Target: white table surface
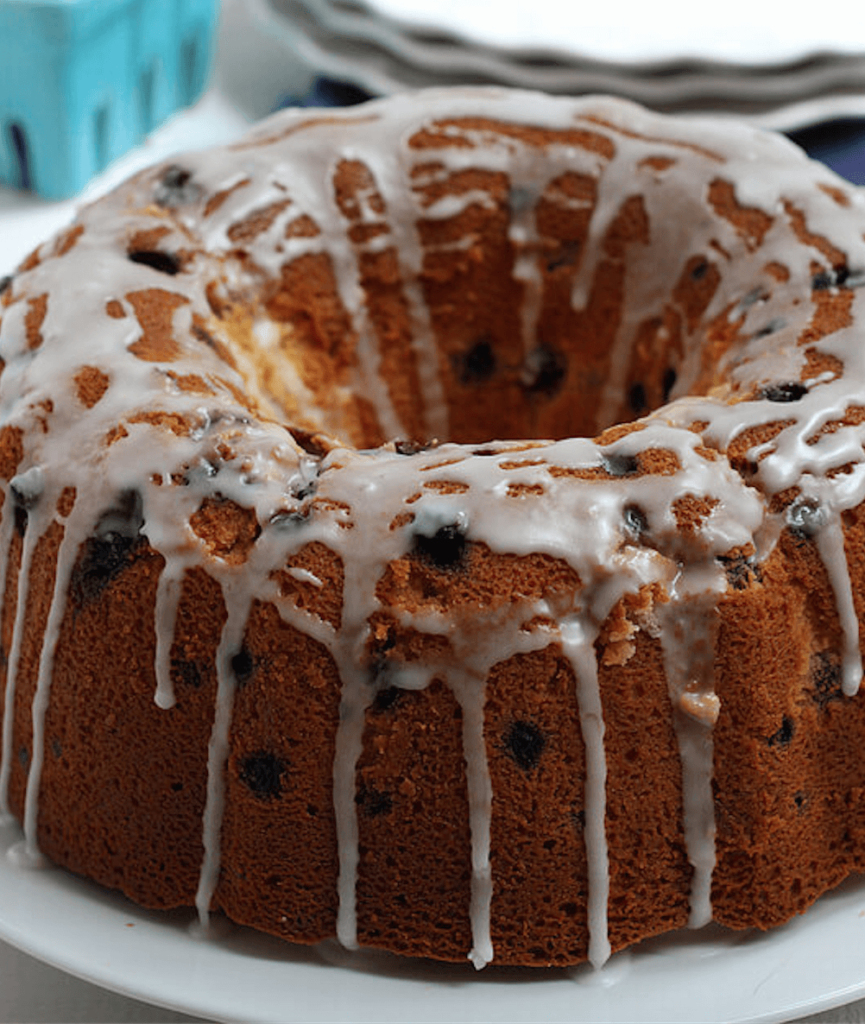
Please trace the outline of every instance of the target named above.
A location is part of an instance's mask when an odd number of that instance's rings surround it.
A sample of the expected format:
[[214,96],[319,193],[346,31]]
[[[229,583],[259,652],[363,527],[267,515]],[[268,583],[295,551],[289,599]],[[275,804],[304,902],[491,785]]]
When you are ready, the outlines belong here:
[[[91,198],[140,167],[178,151],[226,140],[239,134],[246,123],[264,115],[289,91],[301,92],[309,78],[308,68],[287,67],[282,50],[264,35],[243,10],[243,0],[224,0],[214,85],[195,109],[177,116],[136,151],[121,160],[90,188],[84,198]],[[172,1024],[200,1020],[107,991],[49,966],[0,941],[0,1024],[52,1024],[56,1022],[137,1022]],[[0,187],[0,275],[9,271],[39,242],[71,217],[77,203],[46,203]],[[835,1010],[799,1019],[812,1024],[834,1022],[841,1024],[865,1024],[865,999]]]

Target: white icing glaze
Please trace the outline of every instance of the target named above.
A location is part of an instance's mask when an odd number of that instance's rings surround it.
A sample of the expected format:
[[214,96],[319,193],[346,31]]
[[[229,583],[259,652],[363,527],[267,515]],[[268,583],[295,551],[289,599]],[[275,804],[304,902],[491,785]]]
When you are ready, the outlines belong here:
[[472,883],[470,911],[473,945],[468,955],[476,969],[481,969],[494,958],[490,927],[490,913],[493,885],[492,870],[490,860],[490,832],[492,801],[493,796],[484,737],[484,678],[466,673],[457,678],[448,679],[463,711],[463,746],[466,765],[472,851]]
[[24,617],[26,612],[30,565],[37,538],[34,530],[25,536],[18,579],[12,646],[8,655],[7,674],[4,701],[3,736],[2,758],[0,756],[0,814],[9,815],[8,792],[13,753],[13,723],[11,711],[14,705],[18,668],[24,634]]
[[720,702],[713,690],[715,633],[716,623],[712,614],[717,596],[723,589],[723,574],[718,572],[718,585],[712,590],[691,592],[677,580],[680,599],[661,609],[662,623],[661,636],[675,729],[678,737],[682,763],[684,835],[689,860],[693,867],[690,900],[690,927],[699,928],[711,921],[711,883],[715,862],[715,828],[712,786],[713,754],[712,729],[720,711]]
[[[52,598],[41,646],[35,692],[31,706],[33,734],[25,799],[24,817],[25,847],[30,863],[38,863],[40,856],[37,837],[39,792],[45,749],[45,717],[48,709],[56,649],[66,607],[73,569],[80,545],[85,541],[93,525],[92,521],[84,518],[79,510],[66,524],[58,552]],[[35,528],[33,533],[40,536]]]
[[[339,857],[338,937],[347,948],[357,945],[358,827],[355,786],[366,712],[374,696],[365,662],[370,618],[381,607],[375,590],[388,565],[445,527],[505,555],[544,553],[566,562],[582,581],[579,592],[514,602],[487,618],[402,611],[404,626],[447,637],[454,660],[399,669],[392,684],[412,690],[443,679],[462,707],[471,837],[471,961],[479,968],[495,957],[490,922],[496,882],[489,855],[493,794],[484,726],[484,682],[493,666],[515,654],[557,644],[574,669],[587,766],[585,784],[590,960],[599,967],[609,955],[604,702],[594,647],[604,621],[621,598],[656,584],[667,598],[657,618],[683,766],[684,833],[694,873],[690,922],[710,920],[714,825],[711,727],[723,711],[712,684],[713,610],[727,583],[717,557],[742,549],[768,559],[786,520],[769,502],[788,487],[800,488],[786,522],[814,538],[835,592],[843,644],[844,691],[855,694],[862,676],[858,619],[845,556],[842,515],[865,499],[864,427],[842,420],[865,386],[865,349],[856,326],[865,316],[863,292],[852,292],[852,324],[816,338],[811,349],[844,362],[843,374],[818,373],[798,400],[781,405],[759,395],[763,385],[798,381],[807,357],[797,341],[817,314],[814,266],[838,289],[827,254],[797,238],[787,206],[804,211],[808,232],[829,239],[848,261],[848,290],[865,274],[865,199],[778,138],[726,124],[664,120],[618,100],[575,101],[493,90],[465,90],[403,97],[325,116],[286,112],[260,125],[238,146],[184,159],[201,198],[168,211],[151,205],[162,171],[146,172],[79,216],[82,233],[60,261],[46,242],[37,265],[17,275],[0,324],[0,423],[24,430],[24,457],[5,493],[0,534],[0,593],[5,585],[16,501],[32,508],[24,540],[4,699],[0,811],[8,812],[13,750],[12,718],[33,555],[66,488],[75,488],[74,510],[66,521],[36,683],[25,814],[26,857],[37,856],[38,802],[53,659],[77,553],[90,534],[135,529],[165,561],[156,594],[154,696],[161,709],[174,706],[170,650],[185,571],[203,565],[221,586],[227,617],[216,655],[218,690],[209,752],[203,862],[196,904],[204,923],[219,881],[220,835],[236,681],[231,660],[240,649],[253,600],[271,601],[285,620],[325,645],[339,670],[342,692],[332,783]],[[354,339],[355,362],[328,402],[317,402],[289,363],[286,376],[313,428],[341,437],[352,395],[368,398],[387,437],[407,434],[381,372],[382,354],[360,282],[362,256],[396,251],[419,381],[418,407],[430,436],[448,438],[446,376],[423,291],[424,252],[416,222],[450,220],[472,207],[496,208],[483,187],[425,202],[422,189],[473,167],[508,176],[513,287],[522,289],[521,334],[527,355],[533,349],[543,297],[543,244],[535,215],[540,197],[564,172],[577,171],[597,184],[590,232],[571,289],[572,308],[585,311],[605,258],[605,238],[627,199],[640,197],[650,233],[624,271],[625,308],[599,405],[600,424],[619,410],[630,354],[642,323],[663,315],[670,291],[696,254],[723,279],[696,327],[684,328],[676,400],[644,418],[641,430],[603,446],[586,439],[496,443],[485,456],[451,443],[406,458],[389,447],[361,452],[339,443],[319,458],[305,454],[283,426],[279,395],[229,339],[238,373],[195,333],[198,321],[217,334],[205,285],[248,298],[295,260],[327,254]],[[314,540],[340,555],[345,574],[342,620],[337,628],[279,594],[270,573]],[[217,494],[253,511],[262,531],[243,566],[210,556],[188,524],[204,500]],[[442,137],[465,143],[416,151],[410,141],[421,125],[476,116],[554,129],[577,129],[606,141],[605,153],[569,141],[534,147],[481,126],[439,128]],[[178,297],[169,330],[178,351],[152,361],[131,351],[145,339],[131,296],[157,287]],[[707,199],[716,178],[733,184],[738,202],[773,218],[759,245],[748,245]],[[702,370],[702,332],[712,320],[739,326],[717,370],[725,395],[686,396]],[[334,176],[345,159],[364,163],[376,185],[355,196],[356,224],[372,230],[351,247],[343,243],[349,221],[334,193]],[[170,275],[126,258],[133,235],[162,226],[160,252],[193,251],[195,272]],[[784,428],[745,454],[756,470],[744,480],[723,455],[747,429],[783,421]],[[679,469],[657,477],[616,470],[649,448],[672,452]],[[109,379],[105,394],[85,410],[72,382],[83,366],[102,367]],[[256,308],[253,332],[260,347],[275,352],[290,335]],[[710,511],[690,533],[676,522],[676,501],[687,496],[706,501]],[[269,207],[273,218],[250,241],[237,242],[232,228]],[[28,310],[41,294],[49,297],[36,346],[28,342]],[[129,492],[140,500],[140,524],[107,513]],[[152,413],[185,419],[186,433],[145,421]],[[292,578],[320,589],[324,583],[310,570],[289,567]],[[231,388],[247,389],[263,412],[253,417]],[[541,489],[543,500],[512,498],[511,487]],[[205,381],[205,391],[180,386],[184,374]],[[316,231],[285,234],[302,217]],[[442,247],[470,252],[470,237]],[[583,208],[585,201],[561,196],[562,207]],[[522,629],[535,616],[549,622],[543,629]],[[787,269],[785,280],[766,271],[770,263]],[[105,440],[120,423],[126,435]],[[105,314],[110,301],[125,315]]]
[[859,638],[859,626],[845,553],[843,533],[839,515],[835,514],[816,534],[818,549],[824,564],[829,574],[835,596],[837,608],[844,636],[844,644],[842,652],[842,689],[845,695],[854,697],[858,692],[862,681],[863,669]]
[[589,626],[578,616],[562,622],[561,629],[563,649],[571,661],[576,675],[580,722],[586,752],[585,831],[588,866],[588,892],[589,960],[597,969],[604,965],[611,953],[607,924],[607,909],[609,893],[609,868],[605,821],[606,801],[606,760],[604,746],[604,721],[594,644],[598,628]]
[[195,900],[201,926],[206,926],[213,896],[218,882],[221,863],[221,849],[220,834],[225,805],[225,767],[230,745],[230,731],[236,681],[231,663],[233,655],[240,649],[251,604],[251,597],[247,581],[237,573],[232,581],[223,581],[223,591],[228,613],[216,653],[217,687],[216,709],[208,751],[208,780],[207,795],[203,818],[203,839],[204,853],[199,884]]

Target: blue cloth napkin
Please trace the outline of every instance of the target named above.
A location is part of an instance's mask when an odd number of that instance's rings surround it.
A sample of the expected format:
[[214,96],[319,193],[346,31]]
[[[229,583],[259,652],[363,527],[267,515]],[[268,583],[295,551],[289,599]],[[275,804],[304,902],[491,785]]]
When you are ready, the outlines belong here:
[[865,119],[844,119],[822,123],[789,133],[790,137],[801,146],[813,157],[826,164],[843,177],[858,185],[865,185]]

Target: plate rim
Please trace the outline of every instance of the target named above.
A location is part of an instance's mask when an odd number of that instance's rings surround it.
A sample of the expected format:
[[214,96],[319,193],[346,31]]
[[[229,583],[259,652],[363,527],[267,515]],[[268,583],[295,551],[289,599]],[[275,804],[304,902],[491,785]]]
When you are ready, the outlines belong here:
[[[23,952],[90,983],[157,1006],[219,1021],[306,1021],[324,1024],[334,1021],[484,1021],[492,999],[498,1021],[671,1021],[726,1022],[730,1024],[773,1024],[841,1006],[865,994],[865,953],[852,972],[850,956],[839,955],[844,948],[865,947],[865,878],[826,895],[806,915],[770,933],[733,933],[714,925],[705,933],[676,933],[645,942],[635,950],[620,952],[600,974],[585,966],[546,973],[506,968],[475,974],[470,966],[423,963],[375,952],[347,953],[330,941],[306,949],[232,925],[210,942],[191,935],[194,911],[145,911],[122,896],[54,866],[37,872],[12,863],[7,850],[22,838],[17,824],[0,824],[0,937]],[[820,963],[819,978],[801,985],[803,954]],[[679,978],[677,1002],[661,1004],[657,993],[669,990],[671,976]],[[833,963],[844,965],[827,979],[823,944],[833,941]],[[712,999],[706,999],[706,977],[715,974],[718,984]],[[744,998],[736,989],[752,990],[753,998]],[[799,994],[788,988],[799,976]],[[637,1005],[649,1011],[634,1017]],[[739,976],[732,986],[731,970]]]

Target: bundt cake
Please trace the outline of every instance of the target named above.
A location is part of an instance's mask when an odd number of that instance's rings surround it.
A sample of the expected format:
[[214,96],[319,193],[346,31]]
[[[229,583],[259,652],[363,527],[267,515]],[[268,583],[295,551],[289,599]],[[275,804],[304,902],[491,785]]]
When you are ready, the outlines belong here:
[[237,143],[144,172],[89,208],[0,285],[2,755],[0,801],[24,825],[23,857],[45,857],[151,907],[193,906],[302,944],[330,938],[416,956],[524,965],[601,964],[612,950],[689,923],[767,928],[787,920],[865,863],[865,728],[859,619],[865,612],[865,205],[862,195],[782,139],[731,123],[662,118],[623,101],[478,89],[417,93],[336,112],[280,112]]

